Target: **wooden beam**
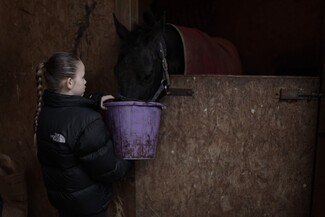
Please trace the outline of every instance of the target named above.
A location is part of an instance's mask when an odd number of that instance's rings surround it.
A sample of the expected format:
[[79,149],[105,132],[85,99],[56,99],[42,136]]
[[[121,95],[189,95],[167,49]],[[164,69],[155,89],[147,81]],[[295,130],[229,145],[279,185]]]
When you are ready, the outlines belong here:
[[[314,181],[313,184],[312,198],[311,203],[312,203],[312,207],[310,215],[312,217],[322,217],[325,212],[324,199],[325,201],[325,169],[324,171],[325,165],[325,104],[324,100],[320,100],[319,103],[317,134],[317,143],[315,151]],[[325,42],[324,38],[325,34],[325,0],[322,0],[322,16],[321,37],[321,47],[322,69],[320,73],[320,92],[324,94],[325,92]]]

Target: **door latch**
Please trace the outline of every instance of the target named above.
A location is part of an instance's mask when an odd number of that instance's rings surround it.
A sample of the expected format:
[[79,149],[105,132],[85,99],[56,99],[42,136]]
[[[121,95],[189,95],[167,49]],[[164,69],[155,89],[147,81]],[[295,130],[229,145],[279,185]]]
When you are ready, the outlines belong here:
[[313,100],[317,100],[324,96],[324,94],[317,91],[310,91],[302,89],[280,89],[279,93],[276,94],[278,99],[281,101],[289,101],[306,100],[308,101]]

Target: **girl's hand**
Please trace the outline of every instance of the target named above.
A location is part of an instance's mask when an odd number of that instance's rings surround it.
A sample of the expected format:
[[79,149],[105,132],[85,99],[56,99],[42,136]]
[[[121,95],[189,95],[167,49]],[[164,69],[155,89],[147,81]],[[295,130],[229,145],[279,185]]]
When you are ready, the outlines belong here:
[[109,101],[115,98],[114,96],[110,95],[104,95],[106,96],[102,96],[101,101],[101,107],[103,110],[107,110],[107,109],[104,105],[105,102],[108,101]]

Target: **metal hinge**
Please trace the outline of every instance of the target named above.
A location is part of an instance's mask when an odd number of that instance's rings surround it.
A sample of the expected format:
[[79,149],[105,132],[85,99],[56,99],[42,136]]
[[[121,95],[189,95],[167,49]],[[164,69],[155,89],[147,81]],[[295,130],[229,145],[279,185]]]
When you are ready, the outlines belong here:
[[310,91],[302,89],[280,89],[279,93],[276,94],[278,99],[281,101],[289,101],[306,100],[308,101],[313,100],[317,100],[324,96],[324,94],[317,91]]

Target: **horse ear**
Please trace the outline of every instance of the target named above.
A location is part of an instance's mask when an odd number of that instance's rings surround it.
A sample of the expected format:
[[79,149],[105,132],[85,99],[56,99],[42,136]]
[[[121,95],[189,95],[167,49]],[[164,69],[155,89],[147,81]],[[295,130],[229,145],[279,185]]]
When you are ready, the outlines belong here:
[[119,22],[114,12],[113,14],[114,22],[116,31],[120,39],[122,39],[122,40],[126,38],[126,37],[130,32],[124,25]]
[[145,24],[151,27],[155,26],[155,25],[157,22],[157,20],[155,16],[151,10],[150,9],[146,10],[143,14],[143,18],[144,24]]
[[160,19],[158,23],[158,25],[159,25],[164,29],[166,22],[166,13],[164,10],[163,14]]

